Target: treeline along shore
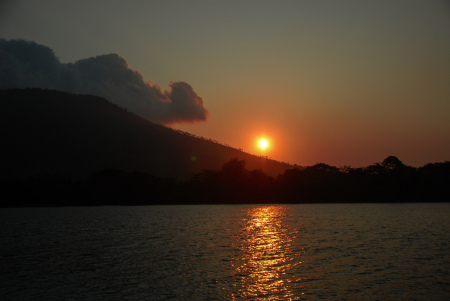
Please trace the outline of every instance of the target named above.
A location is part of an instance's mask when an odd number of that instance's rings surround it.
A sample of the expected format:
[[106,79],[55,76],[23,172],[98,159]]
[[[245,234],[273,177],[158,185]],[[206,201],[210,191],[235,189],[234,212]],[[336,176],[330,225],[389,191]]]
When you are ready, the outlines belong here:
[[2,140],[0,160],[0,207],[48,206],[135,205],[171,204],[309,203],[332,202],[445,202],[450,201],[450,162],[431,163],[418,168],[404,165],[397,157],[391,156],[380,162],[363,168],[336,167],[321,163],[313,166],[303,167],[253,155],[216,142],[150,122],[100,97],[39,89],[16,89],[12,90],[0,90],[0,136]]
[[86,179],[76,180],[57,174],[49,174],[29,177],[24,179],[12,178],[1,180],[2,207],[86,206],[113,205],[165,205],[188,204],[250,204],[273,203],[332,203],[381,202],[450,202],[450,162],[432,163],[417,168],[405,165],[395,156],[390,156],[382,162],[361,168],[343,167],[339,168],[322,163],[307,167],[289,169],[276,177],[270,176],[259,170],[247,170],[245,160],[233,159],[226,163],[219,170],[205,170],[184,181],[171,178],[154,176],[143,172],[126,172],[115,169],[107,169],[94,173]]

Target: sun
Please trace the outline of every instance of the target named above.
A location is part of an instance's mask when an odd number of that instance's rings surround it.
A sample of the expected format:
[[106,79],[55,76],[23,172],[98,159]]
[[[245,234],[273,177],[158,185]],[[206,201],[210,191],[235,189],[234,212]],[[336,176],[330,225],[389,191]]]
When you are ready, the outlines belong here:
[[269,146],[269,141],[265,138],[260,138],[257,143],[259,149],[264,150],[266,150]]

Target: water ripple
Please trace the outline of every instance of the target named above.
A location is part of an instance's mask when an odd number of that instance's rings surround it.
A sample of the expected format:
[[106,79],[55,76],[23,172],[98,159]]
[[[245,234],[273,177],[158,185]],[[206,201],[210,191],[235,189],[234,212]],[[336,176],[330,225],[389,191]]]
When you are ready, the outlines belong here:
[[0,209],[0,264],[2,268],[0,294],[2,300],[54,300],[69,299],[92,300],[443,300],[450,299],[450,204],[330,204],[318,205],[234,206],[186,206]]

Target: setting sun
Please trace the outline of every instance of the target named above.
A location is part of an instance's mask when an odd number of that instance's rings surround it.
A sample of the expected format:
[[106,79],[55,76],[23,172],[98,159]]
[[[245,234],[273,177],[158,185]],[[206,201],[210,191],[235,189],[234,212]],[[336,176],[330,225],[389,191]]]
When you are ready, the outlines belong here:
[[259,149],[264,150],[266,150],[269,146],[269,141],[265,138],[260,138],[258,141],[258,145]]

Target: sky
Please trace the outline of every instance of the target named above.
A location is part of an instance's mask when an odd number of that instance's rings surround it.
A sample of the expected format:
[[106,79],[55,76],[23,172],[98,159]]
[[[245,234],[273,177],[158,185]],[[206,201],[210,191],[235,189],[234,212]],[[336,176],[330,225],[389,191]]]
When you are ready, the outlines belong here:
[[[53,0],[25,1],[0,1],[0,39],[22,39],[44,45],[53,51],[63,68],[72,68],[97,57],[95,62],[108,58],[129,74],[133,74],[145,88],[144,94],[151,94],[153,103],[173,102],[172,112],[178,112],[184,108],[192,109],[196,115],[179,118],[170,113],[156,120],[172,127],[217,141],[255,154],[267,156],[277,160],[305,166],[322,163],[338,166],[360,167],[383,161],[387,156],[395,155],[406,164],[416,166],[450,160],[450,2],[429,0],[286,1],[220,1],[216,0],[194,1],[169,0],[153,1],[124,0],[70,1]],[[266,151],[258,150],[256,140],[264,135],[271,143]],[[130,100],[130,107],[136,111],[140,108]],[[120,95],[114,90],[109,95]]]

